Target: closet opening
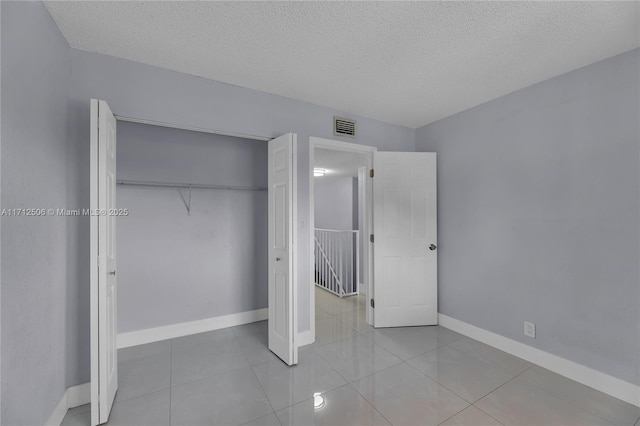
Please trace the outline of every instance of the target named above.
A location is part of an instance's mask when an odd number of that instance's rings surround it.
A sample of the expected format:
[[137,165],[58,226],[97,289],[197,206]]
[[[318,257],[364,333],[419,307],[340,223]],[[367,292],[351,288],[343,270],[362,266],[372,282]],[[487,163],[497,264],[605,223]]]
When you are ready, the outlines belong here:
[[151,338],[151,330],[165,331],[171,338],[171,325],[192,324],[194,333],[198,331],[195,321],[201,321],[202,326],[216,318],[242,314],[249,320],[266,319],[268,304],[268,221],[267,145],[265,141],[123,121],[119,121],[117,128],[117,206],[128,211],[128,215],[118,218],[117,231],[118,271],[118,347],[142,343]]
[[[295,232],[297,213],[296,153],[297,135],[291,132],[275,138],[250,138],[129,119],[121,119],[119,124],[106,101],[92,99],[90,105],[90,207],[99,214],[90,216],[91,424],[107,423],[115,397],[129,399],[162,387],[186,383],[249,366],[263,358],[279,359],[289,365],[298,364],[295,331],[297,326]],[[148,383],[143,377],[154,377]]]

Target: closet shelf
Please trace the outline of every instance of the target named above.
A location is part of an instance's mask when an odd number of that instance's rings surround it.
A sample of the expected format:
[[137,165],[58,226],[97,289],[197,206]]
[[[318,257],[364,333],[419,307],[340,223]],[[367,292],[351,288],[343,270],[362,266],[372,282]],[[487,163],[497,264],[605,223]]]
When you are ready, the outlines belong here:
[[180,195],[190,217],[191,203],[191,193],[192,189],[228,190],[251,191],[267,191],[267,187],[257,187],[235,186],[214,185],[202,184],[176,183],[144,181],[126,180],[116,180],[116,184],[122,186],[152,187],[161,188],[165,188],[188,189],[188,199],[185,199],[181,192]]
[[199,189],[226,190],[262,191],[267,191],[267,187],[232,186],[224,185],[195,184],[185,183],[154,182],[148,181],[122,180],[117,180],[116,184],[124,186],[160,187],[190,189],[188,188]]

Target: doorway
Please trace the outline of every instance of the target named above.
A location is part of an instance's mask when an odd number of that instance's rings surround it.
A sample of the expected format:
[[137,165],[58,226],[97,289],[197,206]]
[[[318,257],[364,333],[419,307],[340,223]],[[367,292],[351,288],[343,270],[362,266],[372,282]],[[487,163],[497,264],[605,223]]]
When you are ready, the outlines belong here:
[[341,336],[347,336],[352,330],[372,325],[373,317],[369,303],[373,293],[371,278],[371,253],[369,237],[372,222],[371,189],[368,172],[372,168],[374,147],[311,137],[309,150],[310,160],[310,185],[309,189],[310,211],[310,257],[311,287],[310,291],[311,325],[316,342],[322,344]]

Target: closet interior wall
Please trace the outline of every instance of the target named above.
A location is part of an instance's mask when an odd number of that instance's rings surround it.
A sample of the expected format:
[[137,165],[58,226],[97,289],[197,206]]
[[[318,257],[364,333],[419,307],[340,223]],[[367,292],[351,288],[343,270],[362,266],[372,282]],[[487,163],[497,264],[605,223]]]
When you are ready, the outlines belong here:
[[268,304],[267,221],[267,191],[258,189],[267,187],[267,142],[119,121],[118,125],[117,176],[118,181],[155,182],[250,188],[239,190],[192,187],[190,204],[188,188],[117,185],[117,208],[128,209],[129,215],[118,218],[117,227],[118,271],[118,333],[128,332],[266,308]]

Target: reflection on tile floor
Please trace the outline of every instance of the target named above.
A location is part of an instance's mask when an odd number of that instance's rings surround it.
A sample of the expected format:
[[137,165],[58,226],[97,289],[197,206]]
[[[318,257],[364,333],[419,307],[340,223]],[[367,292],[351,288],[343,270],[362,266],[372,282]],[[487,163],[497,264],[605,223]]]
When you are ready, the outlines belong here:
[[[640,426],[640,409],[488,346],[441,327],[411,327],[373,330],[365,321],[365,297],[355,296],[342,299],[316,288],[316,343],[300,349],[298,366],[287,367],[267,349],[267,321],[119,350],[119,389],[108,425],[244,425],[417,425],[591,425]],[[89,405],[70,409],[62,424],[66,426],[86,426],[90,424]]]

